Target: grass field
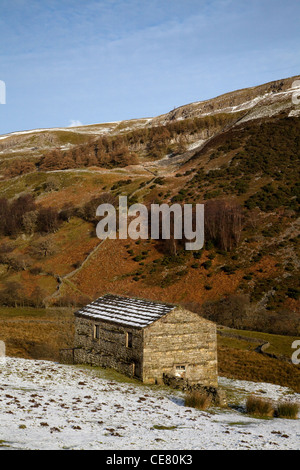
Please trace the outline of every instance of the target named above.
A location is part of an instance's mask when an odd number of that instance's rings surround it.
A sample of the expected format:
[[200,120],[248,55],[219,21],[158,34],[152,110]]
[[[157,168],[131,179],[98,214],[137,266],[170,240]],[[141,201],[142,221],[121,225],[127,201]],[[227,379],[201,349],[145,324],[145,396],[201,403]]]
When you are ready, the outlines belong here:
[[[286,358],[290,358],[293,352],[291,346],[294,341],[299,340],[299,337],[293,336],[275,335],[262,332],[222,328],[219,333],[223,332],[224,335],[219,334],[219,344],[222,346],[232,347],[244,350],[254,350],[259,344],[270,343],[270,345],[266,351],[270,354],[274,354],[277,356],[285,356]],[[224,336],[229,334],[231,336]]]
[[23,308],[8,308],[0,307],[0,340],[4,341],[6,345],[6,356],[33,359],[41,359],[57,361],[59,358],[59,349],[66,348],[72,346],[74,332],[73,321],[73,316],[70,309],[45,309]]
[[[232,378],[257,382],[267,382],[289,387],[298,392],[300,391],[300,367],[291,363],[291,357],[294,351],[291,347],[293,342],[299,338],[292,336],[273,335],[255,331],[234,330],[222,328],[218,335],[218,355],[219,375]],[[271,345],[266,349],[266,353],[271,354],[276,356],[276,358],[261,354],[255,351],[256,347],[267,342]]]

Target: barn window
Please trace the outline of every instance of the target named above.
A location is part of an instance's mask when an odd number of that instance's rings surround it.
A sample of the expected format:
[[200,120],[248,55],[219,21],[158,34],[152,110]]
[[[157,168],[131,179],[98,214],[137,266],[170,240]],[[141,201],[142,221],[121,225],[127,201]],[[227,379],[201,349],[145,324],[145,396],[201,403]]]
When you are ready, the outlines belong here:
[[132,333],[128,332],[126,334],[126,347],[128,348],[132,348],[132,341],[133,337]]
[[100,339],[100,327],[99,325],[95,325],[94,328],[94,339]]
[[177,377],[181,377],[185,374],[186,370],[186,366],[184,365],[176,365],[175,368],[175,372],[176,370],[175,374]]

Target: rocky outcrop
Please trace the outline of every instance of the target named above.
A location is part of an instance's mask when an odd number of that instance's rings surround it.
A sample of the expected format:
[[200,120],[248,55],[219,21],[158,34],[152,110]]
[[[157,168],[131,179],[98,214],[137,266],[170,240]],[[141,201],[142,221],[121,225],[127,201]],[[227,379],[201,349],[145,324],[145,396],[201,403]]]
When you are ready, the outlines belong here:
[[[289,78],[275,81],[254,87],[239,90],[227,93],[214,98],[203,101],[193,103],[179,107],[167,113],[152,119],[151,126],[158,125],[163,125],[169,122],[217,114],[218,113],[229,113],[243,111],[247,114],[254,108],[262,106],[272,106],[276,102],[285,101],[287,106],[292,106],[292,102],[289,95],[294,82],[299,79],[299,76]],[[269,109],[270,114],[275,110]],[[255,118],[256,114],[252,116]]]

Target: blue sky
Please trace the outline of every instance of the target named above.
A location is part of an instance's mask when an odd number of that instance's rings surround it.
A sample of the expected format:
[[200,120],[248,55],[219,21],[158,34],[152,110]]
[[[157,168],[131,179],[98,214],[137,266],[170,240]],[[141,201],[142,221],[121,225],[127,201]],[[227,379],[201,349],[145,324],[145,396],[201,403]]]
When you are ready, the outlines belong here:
[[20,130],[61,126],[66,127],[77,121],[88,124],[159,115],[181,105],[210,98],[229,91],[299,74],[300,70],[300,0],[169,0],[0,0],[0,80],[6,81],[6,105],[0,104],[0,134]]

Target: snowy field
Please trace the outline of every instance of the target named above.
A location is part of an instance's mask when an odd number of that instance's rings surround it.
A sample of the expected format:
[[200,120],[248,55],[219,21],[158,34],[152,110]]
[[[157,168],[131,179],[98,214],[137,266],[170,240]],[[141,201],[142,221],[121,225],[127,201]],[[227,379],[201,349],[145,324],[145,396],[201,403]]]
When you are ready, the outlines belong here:
[[[272,419],[257,419],[249,417],[243,413],[242,409],[214,409],[205,412],[185,407],[181,393],[165,388],[145,386],[131,381],[119,382],[118,377],[98,369],[60,365],[52,362],[6,358],[6,362],[0,365],[0,449],[67,449],[140,450],[251,449],[300,449],[300,420]],[[238,381],[220,378],[220,384],[228,393],[229,402],[243,406],[248,393],[255,393],[269,399],[300,401],[300,395],[278,386],[267,384]]]

